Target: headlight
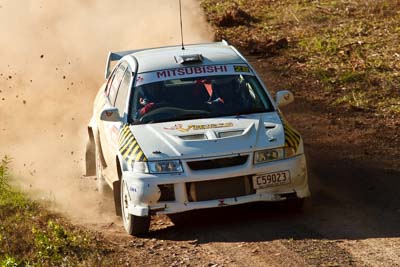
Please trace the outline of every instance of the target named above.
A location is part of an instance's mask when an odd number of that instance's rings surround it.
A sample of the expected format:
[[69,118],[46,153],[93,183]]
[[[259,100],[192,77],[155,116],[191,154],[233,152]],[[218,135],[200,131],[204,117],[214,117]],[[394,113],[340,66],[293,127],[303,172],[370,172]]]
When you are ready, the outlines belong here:
[[183,171],[182,165],[181,164],[179,160],[170,160],[166,161],[162,161],[148,162],[148,165],[150,173],[182,173]]
[[271,161],[283,159],[292,157],[296,155],[296,150],[292,147],[285,147],[283,148],[271,149],[259,151],[254,152],[254,162],[255,164],[268,162]]
[[254,162],[255,164],[267,162],[276,160],[283,159],[284,157],[284,152],[283,148],[278,148],[276,149],[271,149],[259,151],[256,151],[254,155]]

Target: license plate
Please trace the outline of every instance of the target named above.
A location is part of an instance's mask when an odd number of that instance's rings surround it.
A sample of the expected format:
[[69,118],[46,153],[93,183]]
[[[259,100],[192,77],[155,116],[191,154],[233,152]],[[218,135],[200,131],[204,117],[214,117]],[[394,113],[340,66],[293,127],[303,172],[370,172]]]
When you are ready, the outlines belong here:
[[277,186],[291,183],[290,182],[290,172],[288,171],[280,171],[278,172],[269,173],[263,174],[258,174],[253,176],[253,185],[255,189]]

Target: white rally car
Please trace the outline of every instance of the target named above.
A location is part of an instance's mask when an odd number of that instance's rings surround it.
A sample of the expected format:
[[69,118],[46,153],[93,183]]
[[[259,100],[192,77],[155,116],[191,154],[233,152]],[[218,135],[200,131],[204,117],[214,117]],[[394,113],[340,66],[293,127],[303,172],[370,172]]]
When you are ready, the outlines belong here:
[[[88,126],[89,139],[86,151],[87,175],[96,175],[99,181],[112,188],[117,214],[122,216],[126,232],[134,235],[146,233],[149,229],[151,214],[172,214],[193,210],[264,201],[291,201],[299,207],[309,194],[306,163],[301,135],[286,122],[278,107],[293,102],[293,95],[288,91],[279,91],[274,100],[252,67],[236,49],[224,42],[190,45],[184,48],[177,46],[109,53],[106,69],[106,81],[96,96],[92,118]],[[111,62],[117,62],[111,73],[110,68]]]

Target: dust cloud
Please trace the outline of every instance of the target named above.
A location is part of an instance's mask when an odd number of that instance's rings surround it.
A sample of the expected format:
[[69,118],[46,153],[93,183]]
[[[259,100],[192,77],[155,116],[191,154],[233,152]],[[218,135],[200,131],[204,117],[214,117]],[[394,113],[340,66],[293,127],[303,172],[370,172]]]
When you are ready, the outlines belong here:
[[[0,0],[0,156],[9,155],[13,158],[12,168],[16,179],[24,190],[28,191],[34,198],[50,200],[60,210],[65,212],[74,218],[99,220],[99,203],[102,199],[95,190],[93,178],[84,177],[84,150],[86,139],[86,126],[91,114],[94,97],[99,87],[104,81],[103,74],[108,51],[115,51],[175,44],[180,44],[179,13],[178,0],[119,0]],[[194,43],[212,40],[212,35],[204,20],[198,2],[194,0],[182,0],[185,43]]]

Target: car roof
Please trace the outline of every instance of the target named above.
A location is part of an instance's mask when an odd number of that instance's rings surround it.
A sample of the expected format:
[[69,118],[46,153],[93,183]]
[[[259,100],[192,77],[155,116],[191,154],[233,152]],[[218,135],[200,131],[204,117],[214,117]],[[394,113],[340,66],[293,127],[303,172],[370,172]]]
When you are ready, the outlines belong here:
[[[237,50],[230,46],[225,42],[218,42],[214,43],[186,45],[184,50],[182,50],[182,46],[175,46],[146,49],[131,53],[129,56],[133,57],[137,60],[138,66],[138,73],[148,72],[161,70],[179,68],[187,66],[223,65],[228,64],[247,64],[247,63]],[[203,57],[203,61],[180,64],[176,58],[186,55],[194,55],[199,54]]]

